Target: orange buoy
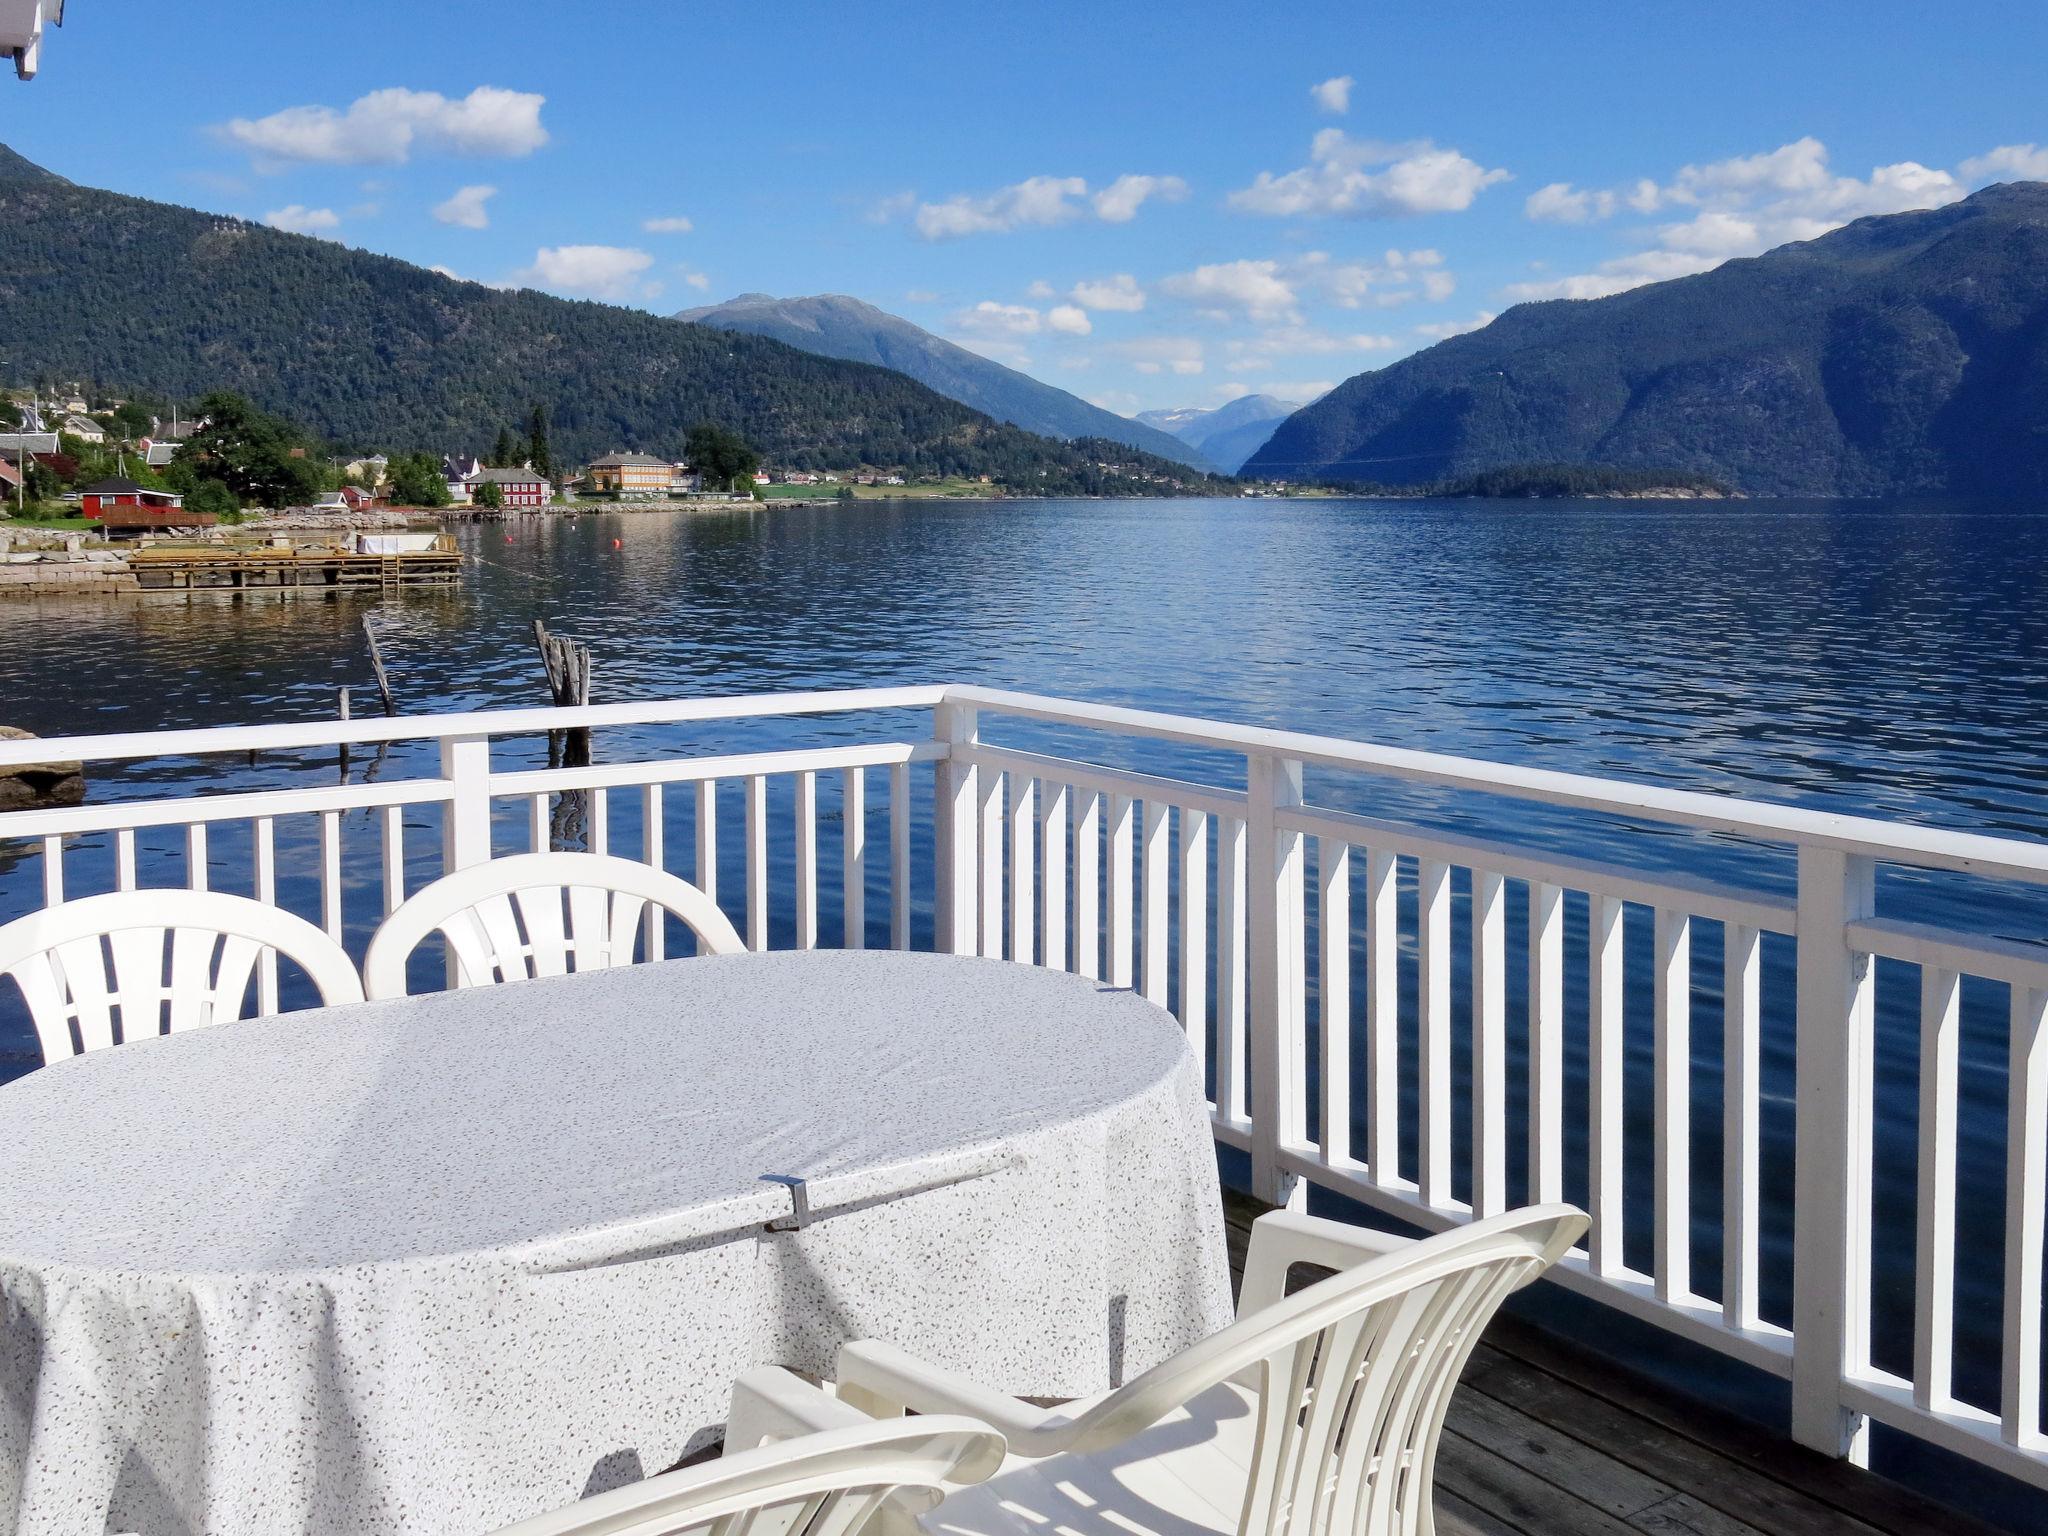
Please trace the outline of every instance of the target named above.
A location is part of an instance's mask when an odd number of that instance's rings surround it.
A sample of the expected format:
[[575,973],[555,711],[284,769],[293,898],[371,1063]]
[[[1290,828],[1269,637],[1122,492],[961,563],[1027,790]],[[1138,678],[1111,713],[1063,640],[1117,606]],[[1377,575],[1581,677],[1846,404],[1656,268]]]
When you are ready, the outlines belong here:
[[617,550],[622,548],[622,540],[615,537],[611,542],[613,549]]
[[513,535],[507,532],[504,536],[504,542],[509,543],[514,542]]

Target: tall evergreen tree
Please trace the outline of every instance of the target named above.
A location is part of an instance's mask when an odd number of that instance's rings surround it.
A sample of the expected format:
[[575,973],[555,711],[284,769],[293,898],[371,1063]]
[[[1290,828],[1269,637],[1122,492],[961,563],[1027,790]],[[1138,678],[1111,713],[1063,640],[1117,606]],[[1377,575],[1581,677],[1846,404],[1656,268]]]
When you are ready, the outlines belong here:
[[532,409],[529,425],[529,451],[535,470],[551,482],[554,478],[554,467],[548,437],[548,422],[544,406],[536,402]]
[[509,467],[515,465],[518,459],[517,445],[508,427],[500,426],[490,463],[498,467]]

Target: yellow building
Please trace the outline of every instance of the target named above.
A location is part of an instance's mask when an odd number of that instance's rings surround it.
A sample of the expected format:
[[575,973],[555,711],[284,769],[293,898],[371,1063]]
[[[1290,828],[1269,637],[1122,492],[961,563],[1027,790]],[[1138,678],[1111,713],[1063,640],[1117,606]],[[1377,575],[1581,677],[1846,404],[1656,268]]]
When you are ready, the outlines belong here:
[[592,462],[589,467],[588,488],[594,494],[617,496],[622,499],[639,498],[663,498],[669,495],[672,467],[668,461],[646,455],[620,452],[607,455]]

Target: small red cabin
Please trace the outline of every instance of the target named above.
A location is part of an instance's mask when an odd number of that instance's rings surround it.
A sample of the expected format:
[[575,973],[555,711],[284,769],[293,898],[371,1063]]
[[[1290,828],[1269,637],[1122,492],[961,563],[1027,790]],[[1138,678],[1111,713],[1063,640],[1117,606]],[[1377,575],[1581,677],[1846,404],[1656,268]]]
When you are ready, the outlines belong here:
[[124,478],[110,478],[80,489],[81,512],[88,519],[99,519],[105,511],[118,507],[138,508],[158,512],[176,512],[182,507],[182,496],[176,493],[147,488]]

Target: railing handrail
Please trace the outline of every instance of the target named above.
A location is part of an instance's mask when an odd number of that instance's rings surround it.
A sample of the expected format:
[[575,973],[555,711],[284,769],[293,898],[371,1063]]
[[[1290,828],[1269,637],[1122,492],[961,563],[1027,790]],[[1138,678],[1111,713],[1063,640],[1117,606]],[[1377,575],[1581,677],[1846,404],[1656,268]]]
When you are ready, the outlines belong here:
[[532,735],[569,729],[678,724],[759,717],[841,713],[886,709],[929,709],[942,701],[945,690],[935,684],[787,693],[736,695],[567,707],[531,707],[249,726],[232,726],[0,741],[0,768],[52,761],[111,761],[463,737]]
[[1311,765],[1361,770],[1399,779],[1652,820],[1779,843],[1823,847],[1889,861],[2048,883],[2048,842],[1953,830],[1688,790],[1675,790],[1576,773],[1358,742],[1304,733],[973,686],[946,688],[945,701],[1001,714],[1292,760]]

